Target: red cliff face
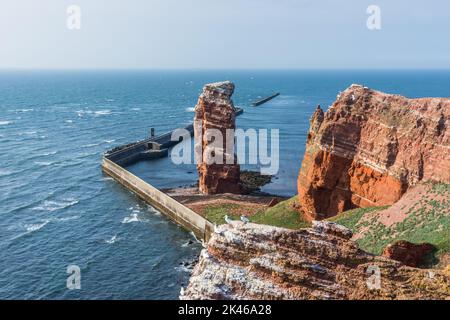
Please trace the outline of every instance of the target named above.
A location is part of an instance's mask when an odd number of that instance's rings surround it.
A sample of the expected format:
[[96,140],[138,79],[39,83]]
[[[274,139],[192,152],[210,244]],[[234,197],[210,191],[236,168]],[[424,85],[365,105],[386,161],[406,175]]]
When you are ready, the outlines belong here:
[[357,85],[353,85],[342,93],[325,114],[319,107],[311,118],[311,127],[308,135],[306,151],[298,179],[298,192],[302,210],[309,219],[323,219],[352,208],[387,205],[396,202],[408,188],[423,180],[433,180],[450,183],[450,133],[447,129],[450,117],[450,99],[436,98],[409,99],[401,96],[382,93]]
[[[229,193],[241,193],[240,180],[240,168],[236,160],[233,149],[228,151],[226,147],[228,139],[234,139],[234,131],[232,136],[227,136],[227,132],[232,132],[235,128],[235,109],[231,97],[234,91],[234,84],[228,81],[215,83],[205,85],[195,108],[194,130],[195,140],[195,148],[197,157],[200,161],[197,166],[199,174],[199,191],[206,194]],[[218,139],[214,133],[220,133],[222,138]],[[215,159],[220,159],[220,161],[212,161]]]

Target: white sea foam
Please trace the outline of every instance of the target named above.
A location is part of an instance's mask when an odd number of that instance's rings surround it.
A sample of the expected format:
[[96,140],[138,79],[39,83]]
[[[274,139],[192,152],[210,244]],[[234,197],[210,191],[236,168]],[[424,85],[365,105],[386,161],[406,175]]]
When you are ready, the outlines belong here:
[[13,171],[3,169],[0,169],[0,176],[7,176],[13,173],[11,172]]
[[43,161],[34,161],[34,164],[42,166],[49,166],[53,164],[53,162]]
[[40,211],[48,211],[52,212],[58,210],[64,209],[72,206],[78,203],[79,201],[75,199],[71,198],[67,198],[60,201],[57,201],[47,200],[41,205],[33,208],[33,210]]
[[57,151],[51,151],[44,153],[39,156],[46,156],[53,155],[57,154]]
[[31,112],[35,110],[30,108],[28,109],[21,109],[7,110],[9,111],[18,113],[22,113]]
[[190,112],[194,112],[195,111],[195,107],[189,107],[185,109],[185,111]]
[[49,223],[51,221],[49,220],[45,220],[45,221],[41,223],[31,224],[25,224],[24,226],[27,232],[33,232],[39,230]]
[[107,240],[105,240],[106,243],[111,244],[112,244],[118,241],[120,239],[116,236],[118,235],[114,235],[113,237]]
[[191,243],[192,242],[188,241],[184,243],[180,246],[183,247],[188,247]]
[[72,120],[68,119],[70,120],[65,120],[66,123],[73,123],[73,120]]
[[37,134],[37,131],[26,131],[24,132],[20,132],[19,135],[21,136],[25,135],[29,135],[28,136]]
[[55,218],[54,221],[64,222],[67,221],[76,220],[80,218],[80,216],[76,215],[74,216],[65,217],[59,218]]
[[124,224],[130,223],[133,222],[138,222],[140,221],[138,217],[138,214],[137,213],[133,213],[129,216],[124,218],[122,222]]
[[178,266],[173,269],[177,270],[179,272],[192,273],[193,269],[193,266],[187,265],[189,266],[180,265],[182,266]]
[[110,140],[104,140],[104,142],[109,144],[116,141],[117,140],[114,139]]
[[74,111],[77,113],[78,117],[82,117],[86,114],[93,114],[93,111],[92,110],[88,110],[84,109],[86,110],[80,110]]
[[94,114],[97,116],[109,115],[111,114],[111,110],[97,110],[99,111],[95,111]]
[[142,109],[140,108],[131,108],[132,111],[139,111]]
[[202,243],[201,240],[200,240],[196,237],[195,233],[191,231],[190,233],[191,235],[195,240],[196,241],[199,243]]
[[0,125],[8,125],[13,123],[13,121],[4,121],[0,120]]
[[84,148],[88,148],[98,146],[102,144],[100,143],[90,143],[92,144],[88,144],[81,146]]
[[157,216],[160,216],[161,214],[161,212],[149,205],[147,207],[148,211],[152,213]]

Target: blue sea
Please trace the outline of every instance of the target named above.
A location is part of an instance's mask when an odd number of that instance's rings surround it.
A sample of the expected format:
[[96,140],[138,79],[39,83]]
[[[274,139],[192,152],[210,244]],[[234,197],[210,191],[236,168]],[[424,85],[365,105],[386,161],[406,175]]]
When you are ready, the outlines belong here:
[[[172,222],[102,173],[100,166],[102,153],[112,147],[147,137],[152,126],[159,134],[187,124],[193,120],[193,109],[203,85],[210,82],[230,80],[236,84],[234,103],[246,111],[236,121],[240,128],[276,128],[280,130],[280,169],[270,185],[264,187],[264,191],[289,197],[296,193],[296,179],[304,151],[310,116],[319,103],[326,109],[335,99],[338,92],[356,83],[387,92],[414,97],[431,96],[450,97],[450,71],[243,71],[0,71],[0,299],[176,299],[189,277],[189,266],[196,258],[202,248],[190,233]],[[134,164],[129,169],[159,187],[175,187],[195,183],[197,177],[194,165],[176,166],[168,158],[150,162]],[[81,290],[68,290],[66,285],[68,265],[78,265],[81,270]],[[276,91],[282,93],[279,97],[259,107],[250,107],[251,101]]]

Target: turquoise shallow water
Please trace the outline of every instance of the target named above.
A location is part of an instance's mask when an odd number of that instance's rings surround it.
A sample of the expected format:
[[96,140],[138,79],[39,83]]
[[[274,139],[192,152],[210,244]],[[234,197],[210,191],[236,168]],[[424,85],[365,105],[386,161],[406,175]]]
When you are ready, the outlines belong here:
[[[187,282],[189,269],[183,266],[195,259],[201,247],[190,234],[170,221],[103,174],[100,169],[101,154],[111,147],[146,137],[151,126],[161,133],[190,122],[193,117],[192,108],[204,83],[229,79],[237,84],[233,102],[246,110],[237,122],[240,128],[280,128],[280,170],[272,183],[263,190],[287,196],[295,194],[296,178],[303,154],[309,118],[318,103],[325,107],[333,102],[338,92],[353,83],[360,83],[372,88],[413,97],[428,96],[450,97],[450,72],[410,71],[345,72],[341,71],[197,71],[87,72],[12,72],[2,71],[0,78],[0,298],[51,299],[176,299],[181,286]],[[196,175],[194,166],[174,166],[167,158],[150,163],[141,163],[131,166],[131,170],[160,187],[171,187],[195,183]],[[66,290],[66,269],[71,263],[81,267],[81,290]],[[249,107],[251,101],[274,91],[281,91],[281,96],[258,108]]]

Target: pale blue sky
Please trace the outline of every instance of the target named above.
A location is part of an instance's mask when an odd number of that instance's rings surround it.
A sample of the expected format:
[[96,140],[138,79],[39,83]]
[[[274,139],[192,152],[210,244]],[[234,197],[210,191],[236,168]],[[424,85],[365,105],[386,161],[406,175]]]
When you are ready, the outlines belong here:
[[[118,69],[129,68],[213,68],[418,68],[450,68],[450,1],[444,0],[201,0],[2,0],[0,7],[0,68],[55,68],[59,69],[98,68]],[[67,6],[74,4],[79,5],[82,11],[81,30],[72,32],[66,28]],[[366,26],[367,15],[366,10],[371,3],[381,7],[382,29],[378,31],[369,31]]]

